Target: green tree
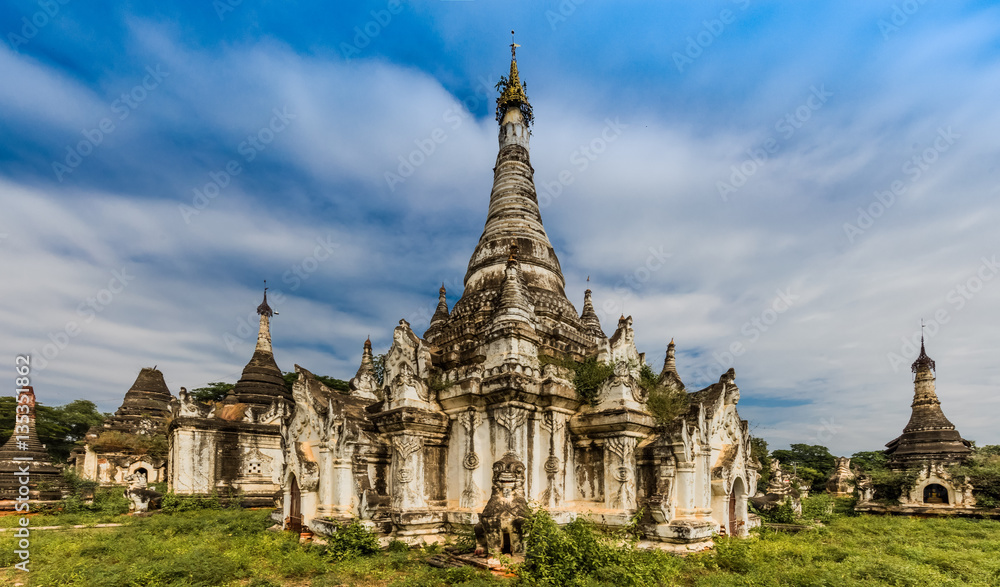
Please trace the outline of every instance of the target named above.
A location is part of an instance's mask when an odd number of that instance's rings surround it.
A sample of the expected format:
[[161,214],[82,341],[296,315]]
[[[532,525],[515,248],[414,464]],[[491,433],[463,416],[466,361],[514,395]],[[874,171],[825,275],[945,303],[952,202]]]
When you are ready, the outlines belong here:
[[835,458],[826,447],[818,445],[792,444],[789,450],[776,450],[771,452],[771,457],[778,460],[784,465],[807,469],[809,470],[803,472],[802,478],[811,482],[811,490],[815,492],[823,491],[825,487],[825,482],[835,467],[836,462]]
[[887,467],[888,457],[883,451],[862,451],[854,453],[851,457],[851,464],[866,472],[884,471]]
[[[99,412],[95,404],[88,400],[79,399],[62,406],[52,407],[35,403],[35,430],[38,437],[54,460],[64,462],[68,457],[75,443],[83,439],[90,428],[101,423],[107,415]],[[12,396],[0,397],[0,435],[3,443],[12,435],[17,400]]]
[[193,399],[200,402],[222,401],[226,396],[236,385],[224,382],[209,382],[206,386],[193,389],[190,393]]
[[[329,388],[337,391],[346,392],[350,390],[348,382],[335,378],[327,376],[315,375],[316,379],[321,382]],[[284,372],[283,377],[286,387],[290,392],[294,383],[298,378],[298,373],[294,372]]]
[[760,463],[761,467],[757,487],[758,493],[762,494],[766,493],[766,489],[771,477],[771,470],[770,470],[772,459],[769,453],[767,443],[763,438],[757,437],[751,437],[751,455]]

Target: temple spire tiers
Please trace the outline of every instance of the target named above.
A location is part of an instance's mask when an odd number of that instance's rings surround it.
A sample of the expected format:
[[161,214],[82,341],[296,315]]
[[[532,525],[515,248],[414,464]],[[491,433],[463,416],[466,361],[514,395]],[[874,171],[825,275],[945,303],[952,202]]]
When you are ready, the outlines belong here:
[[[32,385],[21,388],[17,398],[18,409],[14,415],[12,425],[12,434],[0,449],[0,509],[15,509],[18,498],[32,502],[40,500],[60,500],[63,483],[60,467],[56,467],[37,435],[35,421],[36,402]],[[29,493],[22,493],[22,479],[24,487]],[[28,469],[28,475],[23,474],[24,469]]]
[[593,336],[598,339],[603,339],[607,338],[601,326],[599,318],[596,313],[592,300],[592,293],[590,289],[586,289],[584,295],[584,303],[582,312],[580,318],[582,323],[587,326]]
[[924,462],[955,463],[960,462],[971,454],[971,443],[963,439],[955,427],[943,413],[936,391],[935,362],[927,355],[922,336],[920,354],[910,368],[914,374],[914,397],[911,406],[911,416],[901,436],[888,443],[886,453],[890,455],[890,466],[899,469],[905,469]]
[[675,343],[672,338],[668,345],[664,362],[659,378],[661,384],[666,385],[675,390],[683,390],[685,387],[676,368],[675,351]]
[[244,369],[241,377],[232,390],[231,398],[226,399],[231,403],[249,404],[257,410],[268,410],[275,401],[292,402],[292,395],[286,386],[280,369],[277,365],[273,354],[269,324],[270,318],[277,314],[268,305],[265,288],[263,300],[256,310],[260,318],[257,342],[253,355]]
[[499,293],[507,279],[510,251],[515,250],[523,297],[532,303],[540,351],[552,356],[581,358],[595,354],[597,346],[591,327],[584,323],[565,293],[565,280],[557,257],[542,223],[529,153],[531,110],[517,69],[516,46],[512,46],[511,74],[498,85],[501,95],[497,102],[498,138],[499,148],[485,226],[469,262],[462,295],[446,318],[437,311],[425,335],[427,342],[441,350],[441,366],[453,367],[474,360],[479,344],[490,330],[497,303],[503,298]]
[[372,345],[369,337],[364,344],[361,364],[354,378],[349,381],[349,388],[352,396],[373,402],[378,400],[378,386],[375,371],[374,358],[372,352]]

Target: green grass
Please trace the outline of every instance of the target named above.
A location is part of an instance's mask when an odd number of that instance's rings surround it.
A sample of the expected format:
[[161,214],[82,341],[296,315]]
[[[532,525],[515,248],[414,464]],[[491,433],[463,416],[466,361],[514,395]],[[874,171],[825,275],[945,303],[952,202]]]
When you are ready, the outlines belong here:
[[[1000,522],[985,520],[833,516],[825,525],[793,535],[764,530],[745,540],[718,539],[716,551],[680,558],[657,552],[637,552],[619,539],[613,543],[581,523],[563,533],[553,526],[538,527],[548,538],[538,542],[536,553],[548,557],[548,569],[567,564],[560,551],[576,555],[566,573],[557,577],[559,585],[616,585],[624,582],[686,586],[859,586],[882,585],[915,586],[983,586],[1000,584]],[[517,584],[470,568],[443,570],[427,566],[428,551],[395,549],[370,556],[346,555],[315,545],[301,545],[295,536],[265,530],[271,525],[267,511],[203,510],[154,515],[147,518],[118,517],[124,527],[65,531],[39,531],[31,534],[32,571],[27,578],[12,569],[15,537],[7,531],[0,538],[0,585],[12,585],[16,579],[33,586],[102,587],[171,587],[218,586],[277,587],[501,585]],[[45,523],[69,524],[71,515],[32,518],[33,527]],[[546,572],[536,573],[525,584],[545,584]]]

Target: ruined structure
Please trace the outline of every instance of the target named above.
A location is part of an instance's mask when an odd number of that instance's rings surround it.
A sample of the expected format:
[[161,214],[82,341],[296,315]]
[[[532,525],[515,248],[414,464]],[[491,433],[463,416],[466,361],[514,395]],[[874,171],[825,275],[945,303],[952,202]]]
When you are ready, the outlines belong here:
[[[651,384],[641,376],[646,357],[635,348],[631,317],[622,316],[610,338],[603,331],[588,289],[579,314],[568,298],[559,261],[542,225],[528,149],[533,112],[519,77],[513,44],[509,77],[502,78],[497,110],[499,148],[485,226],[471,257],[461,296],[450,310],[445,289],[439,290],[439,304],[422,338],[400,319],[379,382],[368,345],[348,394],[332,392],[299,367],[293,407],[284,435],[283,518],[322,531],[330,520],[357,515],[402,540],[416,542],[480,523],[489,549],[516,550],[520,503],[494,508],[496,492],[505,497],[509,490],[548,509],[560,524],[586,513],[611,528],[624,526],[641,507],[646,513],[646,534],[656,541],[695,547],[709,544],[713,532],[741,535],[747,531],[747,501],[757,484],[757,466],[750,455],[748,426],[735,411],[740,395],[732,368],[708,388],[686,395],[688,408],[670,421],[658,422],[647,405]],[[575,387],[573,365],[613,364],[613,373],[587,394]],[[656,388],[686,394],[676,366],[672,341]],[[512,482],[507,472],[494,476],[497,467],[518,469]]]
[[919,356],[910,367],[914,376],[914,393],[911,416],[901,435],[886,444],[885,452],[889,457],[889,467],[896,471],[916,472],[916,480],[909,492],[900,497],[898,506],[885,508],[872,503],[881,497],[873,491],[868,479],[859,479],[859,491],[861,495],[860,511],[887,510],[896,513],[932,514],[943,509],[953,511],[957,508],[975,508],[975,502],[971,486],[952,477],[948,472],[948,467],[961,463],[971,455],[971,443],[963,438],[943,413],[936,391],[935,379],[936,363],[927,355],[922,338]]
[[130,475],[141,474],[150,483],[163,482],[166,477],[167,422],[170,417],[170,404],[174,399],[166,384],[162,373],[155,368],[142,368],[134,383],[126,393],[122,404],[115,414],[99,425],[91,428],[86,435],[84,446],[74,448],[68,462],[82,478],[98,482],[101,486],[124,485]]
[[851,497],[854,493],[855,479],[855,475],[850,466],[850,458],[846,457],[837,457],[835,468],[826,484],[826,489],[828,493],[834,497]]
[[0,448],[0,509],[15,509],[19,511],[31,511],[24,508],[26,503],[30,505],[42,501],[60,500],[63,483],[60,469],[54,465],[44,446],[38,438],[35,427],[35,398],[32,386],[22,387],[17,399],[12,436]]
[[275,314],[268,304],[265,290],[264,299],[257,309],[260,319],[258,338],[255,350],[235,387],[222,402],[204,403],[196,401],[181,387],[178,401],[172,403],[172,419],[169,426],[168,488],[176,494],[200,496],[217,495],[222,496],[239,495],[246,505],[269,506],[280,487],[285,458],[282,449],[281,423],[288,413],[292,400],[272,353],[269,320]]

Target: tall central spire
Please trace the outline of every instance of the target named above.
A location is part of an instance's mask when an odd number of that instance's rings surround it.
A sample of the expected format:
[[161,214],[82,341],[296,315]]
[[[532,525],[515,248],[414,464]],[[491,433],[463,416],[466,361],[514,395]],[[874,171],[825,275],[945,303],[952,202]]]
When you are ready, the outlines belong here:
[[465,279],[466,295],[484,289],[497,289],[503,280],[510,245],[517,245],[519,252],[518,258],[525,283],[529,288],[546,290],[565,298],[564,289],[565,283],[557,257],[544,229],[540,213],[529,154],[531,108],[518,75],[516,59],[516,43],[511,44],[512,56],[509,78],[502,77],[496,88],[502,92],[497,101],[497,117],[499,124],[499,151],[494,170],[494,180],[486,223],[483,233],[470,261]]
[[565,280],[556,254],[543,226],[529,153],[530,131],[533,113],[520,77],[516,56],[517,43],[511,43],[510,75],[502,76],[497,86],[498,153],[494,169],[494,178],[484,230],[469,262],[462,295],[449,314],[443,298],[425,335],[427,341],[442,348],[450,348],[449,360],[456,360],[459,347],[467,360],[478,358],[476,346],[481,335],[498,330],[492,327],[516,314],[521,322],[529,322],[532,337],[537,336],[541,351],[548,354],[569,353],[581,356],[596,350],[595,337],[603,337],[599,327],[595,330],[583,322],[565,293]]

